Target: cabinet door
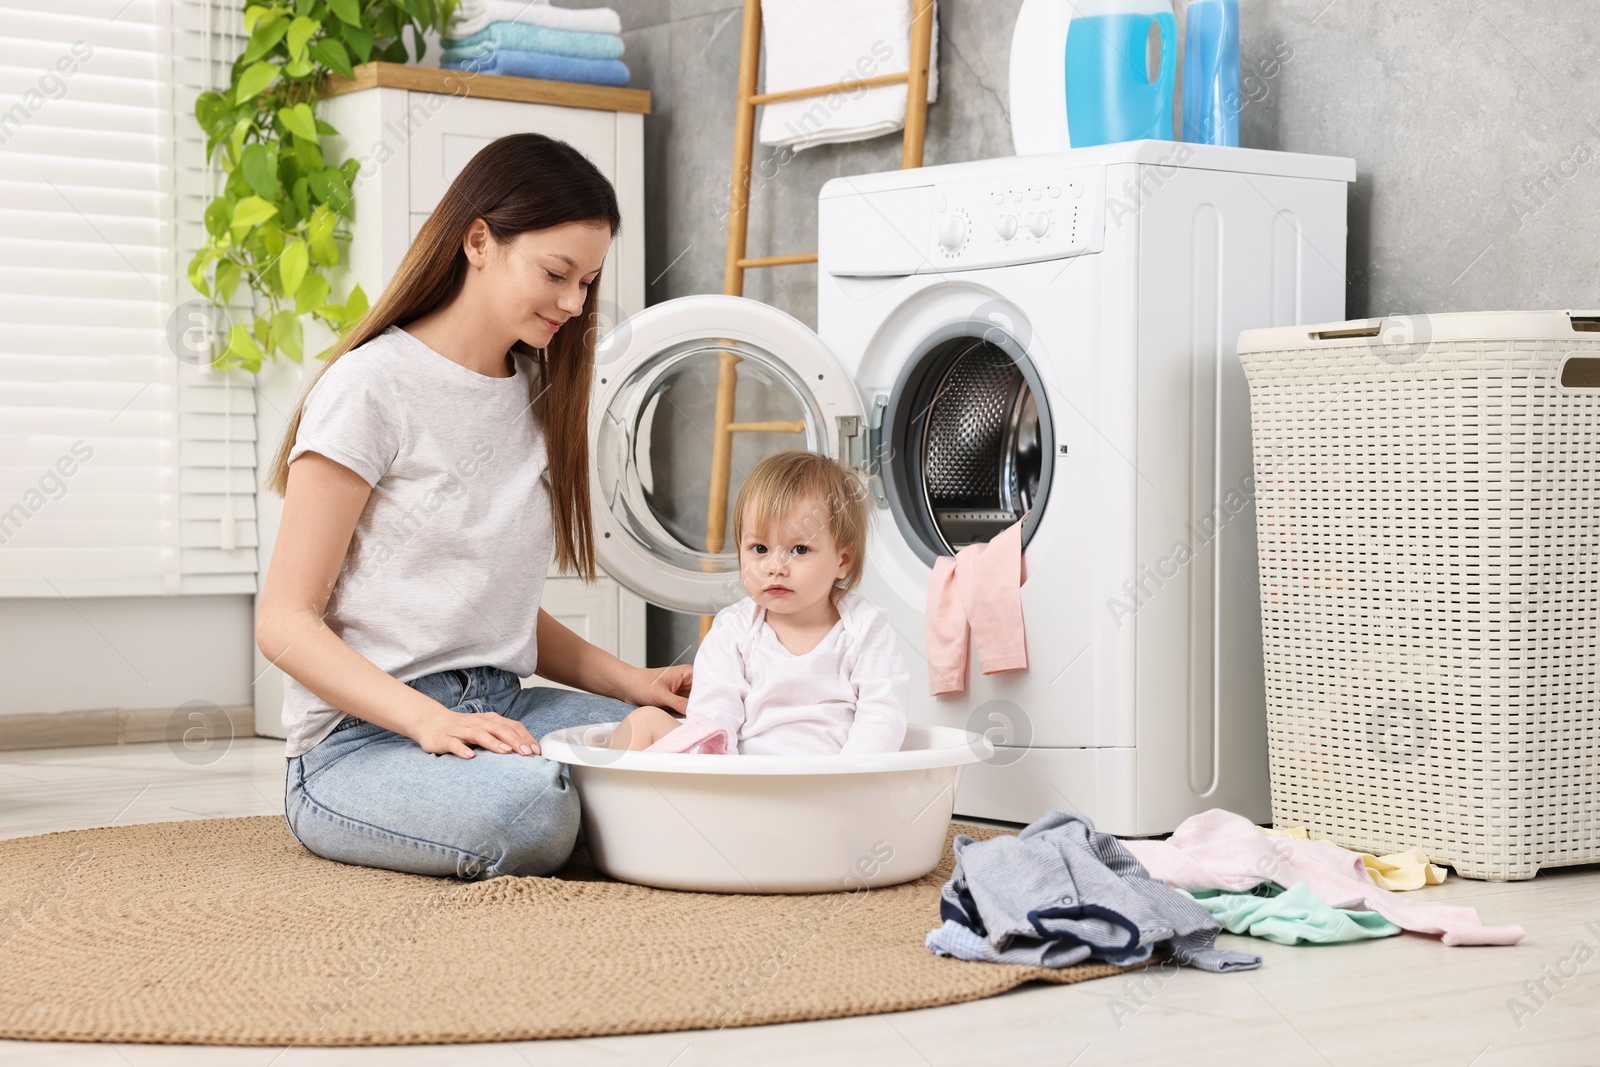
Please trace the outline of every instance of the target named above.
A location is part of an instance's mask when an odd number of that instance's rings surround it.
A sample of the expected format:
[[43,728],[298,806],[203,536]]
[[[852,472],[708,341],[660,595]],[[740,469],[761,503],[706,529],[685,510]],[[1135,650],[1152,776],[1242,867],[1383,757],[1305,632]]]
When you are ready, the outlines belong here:
[[[453,179],[476,153],[496,138],[514,133],[535,132],[569,143],[585,155],[609,178],[616,171],[616,115],[611,112],[508,101],[471,99],[457,101],[448,110],[449,122],[435,121],[424,124],[414,134],[409,145],[411,169],[410,206],[412,212],[431,213]],[[428,94],[412,93],[425,111]]]
[[[619,620],[619,590],[615,582],[604,578],[592,585],[571,577],[547,579],[540,606],[561,623],[589,642],[614,655],[622,652]],[[523,686],[555,684],[541,678],[523,679]]]

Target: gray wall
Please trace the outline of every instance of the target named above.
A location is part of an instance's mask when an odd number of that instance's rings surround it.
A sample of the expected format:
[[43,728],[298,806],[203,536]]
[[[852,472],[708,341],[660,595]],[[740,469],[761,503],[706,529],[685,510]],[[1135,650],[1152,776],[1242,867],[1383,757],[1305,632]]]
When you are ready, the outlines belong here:
[[[1247,147],[1351,156],[1360,174],[1351,190],[1347,310],[1351,318],[1398,312],[1600,306],[1600,229],[1600,0],[1515,0],[1488,6],[1453,0],[1241,0],[1242,54],[1246,77],[1241,141]],[[655,108],[646,121],[648,300],[652,303],[693,293],[722,291],[726,203],[733,135],[741,8],[724,0],[608,0],[622,12],[633,84],[653,91]],[[1009,155],[1008,65],[1011,30],[1021,0],[940,0],[940,98],[930,109],[925,162],[930,165]],[[776,157],[758,145],[757,168],[778,173],[754,194],[749,249],[755,255],[815,249],[816,194],[830,176],[898,168],[901,140],[888,137]],[[744,291],[815,325],[814,267],[751,271]],[[652,660],[662,661],[693,645],[693,626],[660,615],[652,623]]]

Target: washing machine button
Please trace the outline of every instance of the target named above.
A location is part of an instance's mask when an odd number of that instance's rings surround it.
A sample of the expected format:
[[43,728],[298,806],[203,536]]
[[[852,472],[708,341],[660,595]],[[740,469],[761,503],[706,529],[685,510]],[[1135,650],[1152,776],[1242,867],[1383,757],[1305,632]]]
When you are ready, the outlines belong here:
[[992,202],[997,205],[1004,203],[1005,199],[1005,193],[1001,191],[995,191],[990,194]]
[[1058,199],[1061,195],[1061,191],[1060,187],[1050,186],[1047,189],[1048,195],[1053,199]]
[[1042,237],[1048,232],[1050,225],[1050,219],[1048,215],[1042,212],[1035,215],[1029,220],[1027,227],[1030,233],[1037,237]]
[[1070,191],[1073,198],[1081,198],[1083,191],[1081,184],[1075,182],[1070,184]]
[[1002,240],[1010,241],[1016,234],[1018,229],[1017,220],[1014,215],[1007,214],[1001,217],[996,223],[996,232]]
[[1030,188],[1028,192],[1031,199],[1036,201],[1041,199],[1043,194],[1041,190],[1037,188]]
[[943,213],[948,209],[948,202],[946,198],[941,197],[936,200],[936,212]]
[[958,213],[947,217],[939,224],[938,233],[939,242],[947,251],[952,252],[958,251],[964,244],[967,234],[966,220]]
[[1014,202],[1021,202],[1023,198],[1023,192],[1020,190],[1012,190],[1010,193],[1010,199]]

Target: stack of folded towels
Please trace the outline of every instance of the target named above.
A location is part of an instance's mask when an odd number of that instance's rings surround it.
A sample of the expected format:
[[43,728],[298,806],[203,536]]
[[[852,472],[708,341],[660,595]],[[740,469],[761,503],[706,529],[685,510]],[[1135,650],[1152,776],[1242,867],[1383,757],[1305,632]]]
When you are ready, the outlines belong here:
[[543,0],[460,0],[447,27],[441,65],[449,69],[610,86],[626,86],[631,72],[620,59],[624,49],[619,15],[610,8],[572,9],[553,6]]

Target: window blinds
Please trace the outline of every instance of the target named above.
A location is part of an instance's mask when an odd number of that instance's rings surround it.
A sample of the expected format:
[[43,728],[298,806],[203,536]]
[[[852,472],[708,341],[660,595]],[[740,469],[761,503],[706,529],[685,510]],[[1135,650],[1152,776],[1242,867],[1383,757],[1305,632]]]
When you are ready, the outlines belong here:
[[181,322],[187,287],[180,270],[194,239],[181,231],[204,207],[202,144],[190,110],[206,65],[173,46],[201,53],[208,37],[185,26],[202,6],[146,0],[0,0],[0,257],[0,596],[101,596],[255,591],[254,422],[250,384],[177,359],[168,327]]

